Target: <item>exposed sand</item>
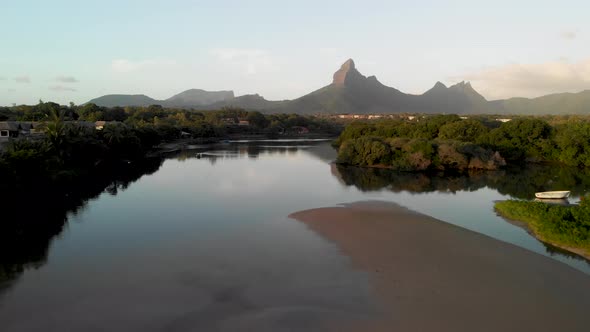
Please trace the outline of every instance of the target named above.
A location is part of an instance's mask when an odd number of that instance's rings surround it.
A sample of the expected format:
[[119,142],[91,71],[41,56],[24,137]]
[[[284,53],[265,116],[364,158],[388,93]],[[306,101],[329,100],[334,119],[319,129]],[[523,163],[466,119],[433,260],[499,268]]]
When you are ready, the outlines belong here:
[[343,253],[351,258],[354,267],[370,272],[375,292],[381,304],[382,318],[378,321],[361,323],[341,330],[365,331],[590,331],[590,276],[544,256],[526,250],[409,210],[393,203],[375,202],[359,202],[340,207],[321,208],[294,213],[290,217],[306,223],[312,230],[338,245]]

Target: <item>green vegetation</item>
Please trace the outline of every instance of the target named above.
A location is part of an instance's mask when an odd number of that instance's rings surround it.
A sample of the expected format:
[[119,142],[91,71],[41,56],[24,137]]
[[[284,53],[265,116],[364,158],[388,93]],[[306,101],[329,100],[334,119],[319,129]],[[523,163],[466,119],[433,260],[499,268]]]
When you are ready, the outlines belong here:
[[[293,114],[279,114],[265,115],[256,111],[249,111],[239,108],[226,107],[216,111],[201,111],[171,108],[164,108],[158,104],[144,107],[100,107],[94,104],[62,106],[51,102],[41,102],[37,105],[31,106],[24,105],[11,107],[0,107],[0,121],[12,120],[27,121],[51,121],[52,110],[59,110],[63,115],[64,121],[84,121],[93,122],[97,121],[120,122],[130,128],[148,128],[156,130],[162,138],[167,140],[180,138],[183,132],[194,138],[207,138],[224,137],[231,135],[256,134],[270,136],[282,134],[292,134],[297,132],[296,127],[306,127],[311,133],[334,136],[338,135],[342,129],[340,125],[327,119]],[[237,126],[240,120],[248,121],[248,125]]]
[[523,222],[529,227],[536,237],[543,241],[551,244],[580,254],[590,259],[590,197],[585,197],[581,201],[579,206],[563,206],[547,204],[542,202],[536,202],[512,200],[497,202],[494,207],[498,213],[506,218]]
[[519,117],[503,123],[487,117],[472,117],[464,120],[456,115],[437,115],[420,117],[412,120],[386,120],[367,122],[356,122],[347,126],[335,143],[339,148],[338,163],[358,166],[385,167],[403,171],[489,169],[496,169],[506,164],[521,164],[526,162],[555,163],[576,167],[590,167],[590,119],[586,117]]

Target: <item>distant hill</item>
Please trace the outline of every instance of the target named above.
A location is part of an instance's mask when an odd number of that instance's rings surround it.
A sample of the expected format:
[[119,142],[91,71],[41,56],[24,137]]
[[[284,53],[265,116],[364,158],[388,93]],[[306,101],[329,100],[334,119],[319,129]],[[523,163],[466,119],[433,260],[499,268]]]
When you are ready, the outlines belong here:
[[553,94],[531,99],[523,98],[512,98],[504,100],[497,100],[491,102],[500,113],[511,114],[525,114],[529,115],[542,114],[590,114],[590,90],[586,90],[578,93],[565,93]]
[[165,100],[157,100],[144,95],[118,95],[120,94],[107,95],[90,100],[88,103],[93,103],[99,106],[110,107],[119,106],[123,107],[128,106],[139,106],[160,105],[168,107],[190,108],[209,105],[226,100],[234,99],[234,91],[207,91],[199,89],[190,89],[173,96]]
[[590,90],[577,93],[568,93],[554,94],[532,99],[522,98],[514,98],[503,100],[488,101],[472,87],[469,82],[462,82],[448,87],[438,81],[431,89],[420,95],[407,94],[379,82],[375,76],[366,77],[357,70],[353,60],[349,59],[334,73],[331,84],[294,100],[270,101],[257,94],[246,95],[235,97],[233,91],[208,91],[197,89],[188,90],[165,100],[156,100],[144,95],[108,95],[88,101],[101,106],[145,106],[156,104],[168,107],[193,108],[205,110],[211,110],[229,106],[268,112],[311,114],[333,114],[410,113],[486,114],[590,114]]
[[234,91],[207,91],[199,89],[191,89],[178,94],[168,99],[163,102],[163,106],[174,107],[193,107],[203,105],[209,105],[226,100],[234,98]]
[[110,94],[112,95],[107,95],[90,100],[88,103],[93,103],[99,106],[107,107],[126,106],[147,106],[157,104],[161,102],[144,95],[132,95],[114,94]]

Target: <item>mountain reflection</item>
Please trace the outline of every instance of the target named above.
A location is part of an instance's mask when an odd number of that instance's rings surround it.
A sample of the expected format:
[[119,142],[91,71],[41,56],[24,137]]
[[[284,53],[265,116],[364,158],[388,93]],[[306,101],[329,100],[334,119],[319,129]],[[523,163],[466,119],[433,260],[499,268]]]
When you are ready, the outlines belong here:
[[533,199],[535,192],[555,190],[570,190],[573,196],[583,196],[590,185],[590,170],[574,168],[534,165],[524,168],[510,168],[498,171],[472,172],[462,174],[434,173],[430,174],[424,173],[412,173],[398,172],[386,169],[348,167],[332,164],[332,174],[348,186],[354,186],[363,191],[389,190],[393,192],[427,193],[431,192],[452,193],[459,191],[475,191],[485,187],[496,190],[502,194],[521,199]]

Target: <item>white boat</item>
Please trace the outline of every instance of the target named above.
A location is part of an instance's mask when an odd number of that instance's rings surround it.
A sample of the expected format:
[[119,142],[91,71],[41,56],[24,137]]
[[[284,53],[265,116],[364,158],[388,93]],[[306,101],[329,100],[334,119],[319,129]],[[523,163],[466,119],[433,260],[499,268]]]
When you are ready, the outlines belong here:
[[535,197],[541,199],[563,199],[569,197],[570,193],[570,191],[548,191],[546,192],[539,192],[535,193]]
[[540,202],[548,204],[558,205],[565,206],[569,206],[570,204],[567,198],[561,199],[545,199],[535,198],[534,202]]

